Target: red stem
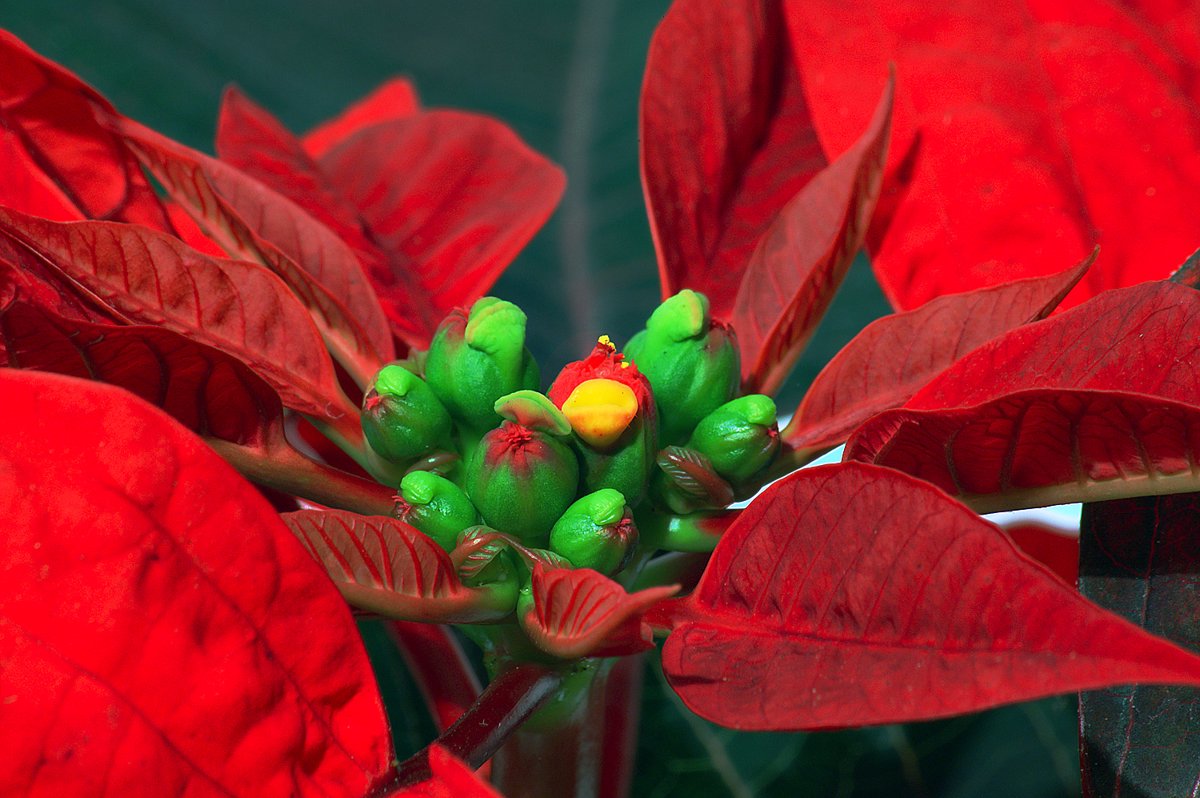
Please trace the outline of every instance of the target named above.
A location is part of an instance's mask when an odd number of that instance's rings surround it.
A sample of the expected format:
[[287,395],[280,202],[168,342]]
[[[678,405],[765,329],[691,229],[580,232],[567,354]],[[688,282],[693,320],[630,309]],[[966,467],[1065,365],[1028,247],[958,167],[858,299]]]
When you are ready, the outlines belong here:
[[327,506],[368,515],[391,515],[394,504],[394,490],[311,460],[284,445],[268,454],[256,449],[208,437],[205,441],[221,456],[249,480],[293,495],[302,497]]
[[640,701],[641,657],[602,661],[578,709],[552,724],[539,717],[536,728],[521,728],[504,744],[493,763],[494,782],[507,798],[626,798],[631,783]]
[[389,635],[400,651],[434,718],[440,732],[447,729],[469,710],[481,693],[482,688],[461,647],[449,629],[439,625],[405,621],[394,621],[386,624]]
[[[483,692],[473,706],[454,723],[436,742],[475,770],[490,759],[512,733],[558,690],[563,680],[562,673],[537,665],[525,663],[515,666],[499,675]],[[391,776],[374,787],[365,798],[387,798],[407,787],[429,778],[428,748],[399,764]]]

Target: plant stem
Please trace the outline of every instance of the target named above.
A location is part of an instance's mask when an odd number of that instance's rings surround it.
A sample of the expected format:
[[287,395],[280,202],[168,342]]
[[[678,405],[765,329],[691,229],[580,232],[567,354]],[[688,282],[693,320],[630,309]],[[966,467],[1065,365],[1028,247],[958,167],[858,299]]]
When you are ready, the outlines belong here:
[[214,438],[206,438],[207,443],[246,478],[254,482],[289,494],[306,498],[323,505],[369,515],[391,516],[394,505],[394,492],[387,487],[352,475],[309,459],[287,446],[279,446],[268,452]]
[[538,718],[531,724],[517,730],[497,753],[493,765],[494,783],[507,798],[625,798],[630,785],[640,704],[641,657],[602,660],[583,688],[579,703],[572,711],[548,720]]
[[[457,720],[436,742],[475,769],[491,758],[514,730],[557,692],[565,677],[560,671],[523,662],[510,668],[493,680],[470,709]],[[429,777],[428,750],[423,750],[398,766],[392,777],[376,785],[365,798],[383,798]]]
[[401,653],[429,708],[440,731],[445,731],[470,708],[481,693],[482,688],[461,647],[449,629],[443,626],[405,621],[393,621],[386,625],[387,633]]

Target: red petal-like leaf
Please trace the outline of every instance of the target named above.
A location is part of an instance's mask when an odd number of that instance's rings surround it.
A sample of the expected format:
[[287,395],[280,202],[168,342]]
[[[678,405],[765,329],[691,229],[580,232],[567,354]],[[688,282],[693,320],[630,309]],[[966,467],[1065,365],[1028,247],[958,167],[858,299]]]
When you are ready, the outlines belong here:
[[908,471],[965,496],[976,509],[988,510],[1196,490],[1198,397],[1200,389],[1194,343],[1200,335],[1200,292],[1170,283],[1150,283],[1106,293],[1066,313],[1013,331],[978,348],[929,383],[904,408],[880,414],[857,431],[847,447],[846,456]]
[[903,405],[929,380],[973,349],[1015,327],[1044,318],[1076,284],[1092,262],[1090,258],[1081,265],[1061,273],[938,298],[917,309],[879,319],[865,327],[816,377],[791,421],[782,433],[792,447],[818,448],[843,442],[852,430],[878,412]]
[[266,502],[200,441],[158,411],[114,388],[57,376],[0,370],[6,424],[0,426],[0,506],[7,530],[0,565],[5,587],[0,596],[0,793],[26,796],[111,795],[362,795],[387,769],[390,756],[387,726],[368,660],[343,602]]
[[537,646],[548,653],[566,659],[588,656],[631,654],[653,647],[650,628],[642,619],[643,614],[653,605],[677,592],[678,586],[653,587],[629,595],[621,585],[593,570],[564,568],[548,570],[539,564],[534,566],[532,579],[533,605],[521,620],[526,632]]
[[[1200,183],[1200,75],[1196,65],[1196,12],[1189,4],[985,2],[931,3],[920,0],[858,2],[788,0],[788,22],[817,131],[827,151],[841,151],[857,134],[857,124],[875,99],[869,88],[890,62],[897,66],[899,81],[892,153],[879,214],[868,240],[885,293],[897,308],[913,308],[933,297],[1049,272],[1081,259],[1098,243],[1102,246],[1104,267],[1092,271],[1065,304],[1071,305],[1101,290],[1166,276],[1200,241],[1200,219],[1195,212]],[[1192,50],[1176,50],[1166,33],[1174,29],[1191,42]],[[1182,17],[1161,30],[1153,20],[1174,13]]]
[[309,315],[280,279],[259,265],[204,256],[169,235],[138,226],[105,222],[55,223],[0,208],[0,232],[39,255],[46,264],[129,320],[164,327],[237,357],[270,383],[289,407],[328,419],[357,415],[339,388],[333,366]]
[[368,268],[385,257],[364,235],[357,212],[335,193],[321,169],[305,151],[300,141],[269,113],[252,102],[232,86],[224,94],[217,130],[216,147],[220,159],[285,196],[335,233],[354,250]]
[[392,618],[437,622],[467,623],[497,620],[512,613],[516,598],[516,585],[504,584],[469,589],[462,584],[448,555],[428,537],[409,525],[392,518],[377,516],[364,516],[342,511],[305,511],[283,514],[283,519],[310,552],[326,569],[348,601],[354,606]]
[[[706,293],[718,318],[728,319],[750,257],[778,213],[827,162],[815,136],[792,49],[786,35],[780,4],[769,0],[681,0],[674,3],[654,35],[648,56],[641,100],[640,138],[642,175],[658,257],[664,297],[688,287]],[[883,67],[865,85],[876,86],[887,70]],[[865,108],[857,119],[867,119],[871,112]]]
[[673,687],[696,713],[725,725],[747,729],[812,729],[933,718],[1036,697],[1137,681],[1200,685],[1200,659],[1093,605],[1016,550],[1005,535],[930,485],[892,471],[856,463],[802,470],[775,484],[751,504],[723,537],[696,592],[674,608],[674,628],[663,650],[663,666]]
[[[1085,505],[1081,524],[1080,591],[1087,597],[1146,628],[1194,650],[1200,648],[1200,549],[1197,545],[1196,521],[1200,514],[1200,494]],[[1194,795],[1200,774],[1200,739],[1194,734],[1197,703],[1200,693],[1197,689],[1137,686],[1080,695],[1081,760],[1085,795],[1110,798],[1133,795],[1157,798]]]
[[784,207],[757,244],[738,289],[732,315],[741,354],[743,383],[747,392],[776,393],[829,306],[856,253],[860,249],[878,194],[887,147],[895,79],[890,78],[869,125],[856,144],[828,167],[820,172]]
[[237,359],[162,328],[95,324],[63,317],[27,301],[17,300],[0,309],[0,365],[55,373],[114,384],[159,407],[198,434],[215,437],[241,445],[268,449],[282,442],[281,405],[274,391]]
[[1167,282],[1155,282],[1105,293],[1068,312],[1017,329],[978,348],[931,381],[905,405],[914,410],[971,406],[1019,390],[1035,388],[1072,388],[1136,392],[1190,404],[1200,395],[1200,370],[1196,369],[1195,342],[1200,340],[1200,291]]
[[402,78],[394,78],[384,83],[369,95],[350,106],[339,116],[316,127],[303,137],[303,147],[311,158],[318,158],[351,135],[368,126],[382,122],[405,118],[419,110],[419,102],[415,88],[410,81]]
[[395,351],[384,313],[357,257],[347,244],[296,204],[234,168],[177,143],[127,119],[114,118],[111,123],[119,129],[146,166],[229,253],[260,262],[280,275],[308,308],[336,358],[364,384]]
[[434,745],[429,748],[428,762],[432,774],[431,778],[392,794],[387,798],[504,798],[481,779],[468,767],[440,745]]
[[11,34],[0,30],[0,163],[4,164],[4,176],[0,183],[0,203],[59,220],[94,218],[136,222],[167,231],[174,231],[162,206],[137,163],[120,139],[96,120],[95,112],[112,113],[112,107],[94,89],[60,66],[35,53]]
[[321,158],[320,164],[341,196],[360,213],[373,240],[389,259],[385,264],[373,264],[372,279],[397,334],[413,346],[426,347],[442,318],[455,307],[467,306],[487,291],[505,268],[548,218],[566,187],[561,170],[525,145],[512,131],[494,119],[464,112],[437,110],[370,126],[351,136]]
[[956,495],[980,512],[1200,490],[1200,406],[1116,391],[1034,390],[1018,392],[974,407],[934,411],[900,409],[880,414],[858,430],[847,445],[844,458],[882,465],[914,475]]

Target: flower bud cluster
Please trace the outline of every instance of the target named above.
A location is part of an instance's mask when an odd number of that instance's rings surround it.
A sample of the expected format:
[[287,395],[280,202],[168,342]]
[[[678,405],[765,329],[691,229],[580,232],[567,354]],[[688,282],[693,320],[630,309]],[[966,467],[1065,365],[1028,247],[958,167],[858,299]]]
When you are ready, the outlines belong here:
[[526,315],[511,303],[485,296],[468,311],[455,310],[441,323],[428,351],[381,369],[364,397],[362,424],[373,455],[391,463],[399,474],[396,516],[426,534],[446,550],[470,584],[527,572],[535,562],[618,573],[641,553],[648,556],[660,541],[639,539],[637,518],[656,529],[674,528],[662,519],[721,508],[760,485],[780,448],[773,401],[762,395],[737,396],[740,364],[733,330],[711,317],[705,296],[686,289],[662,303],[622,354],[607,336],[602,336],[589,355],[562,368],[545,395],[537,392],[540,372],[525,343]]

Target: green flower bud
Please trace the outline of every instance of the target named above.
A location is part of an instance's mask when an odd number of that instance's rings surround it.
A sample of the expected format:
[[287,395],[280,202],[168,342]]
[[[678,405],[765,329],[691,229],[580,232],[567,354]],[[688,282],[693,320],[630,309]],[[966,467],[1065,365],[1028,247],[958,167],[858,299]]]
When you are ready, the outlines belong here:
[[565,557],[577,568],[589,568],[605,574],[613,574],[622,569],[633,555],[638,538],[638,533],[623,494],[613,489],[602,489],[576,500],[554,525],[550,533],[549,543],[551,550]]
[[468,316],[460,309],[450,313],[437,330],[425,359],[425,378],[431,388],[455,420],[469,429],[480,432],[494,428],[498,422],[493,407],[498,398],[520,389],[535,389],[540,381],[536,363],[525,345],[526,315],[512,303],[486,296],[473,305]]
[[414,471],[405,475],[400,485],[400,493],[397,498],[396,517],[427,535],[446,551],[452,551],[457,543],[459,532],[478,523],[478,513],[465,492],[458,486],[445,478],[427,471]]
[[544,546],[549,530],[576,495],[579,479],[578,463],[575,454],[561,438],[571,433],[569,423],[547,398],[531,391],[520,391],[495,402],[495,412],[508,420],[485,435],[466,465],[466,491],[487,524],[532,546]]
[[451,428],[451,418],[427,384],[409,370],[399,365],[389,365],[381,369],[364,397],[361,421],[364,434],[372,449],[383,458],[394,463],[406,462],[426,454],[449,439]]
[[687,447],[697,451],[709,458],[716,472],[734,484],[744,483],[772,462],[780,446],[775,403],[767,396],[756,394],[739,397],[724,404],[700,421],[688,442]]
[[634,336],[625,349],[626,356],[633,360],[650,381],[659,411],[660,442],[664,444],[682,444],[701,419],[734,396],[740,381],[740,360],[732,328],[710,318],[708,299],[702,294],[686,289],[662,303],[648,319],[646,329]]

